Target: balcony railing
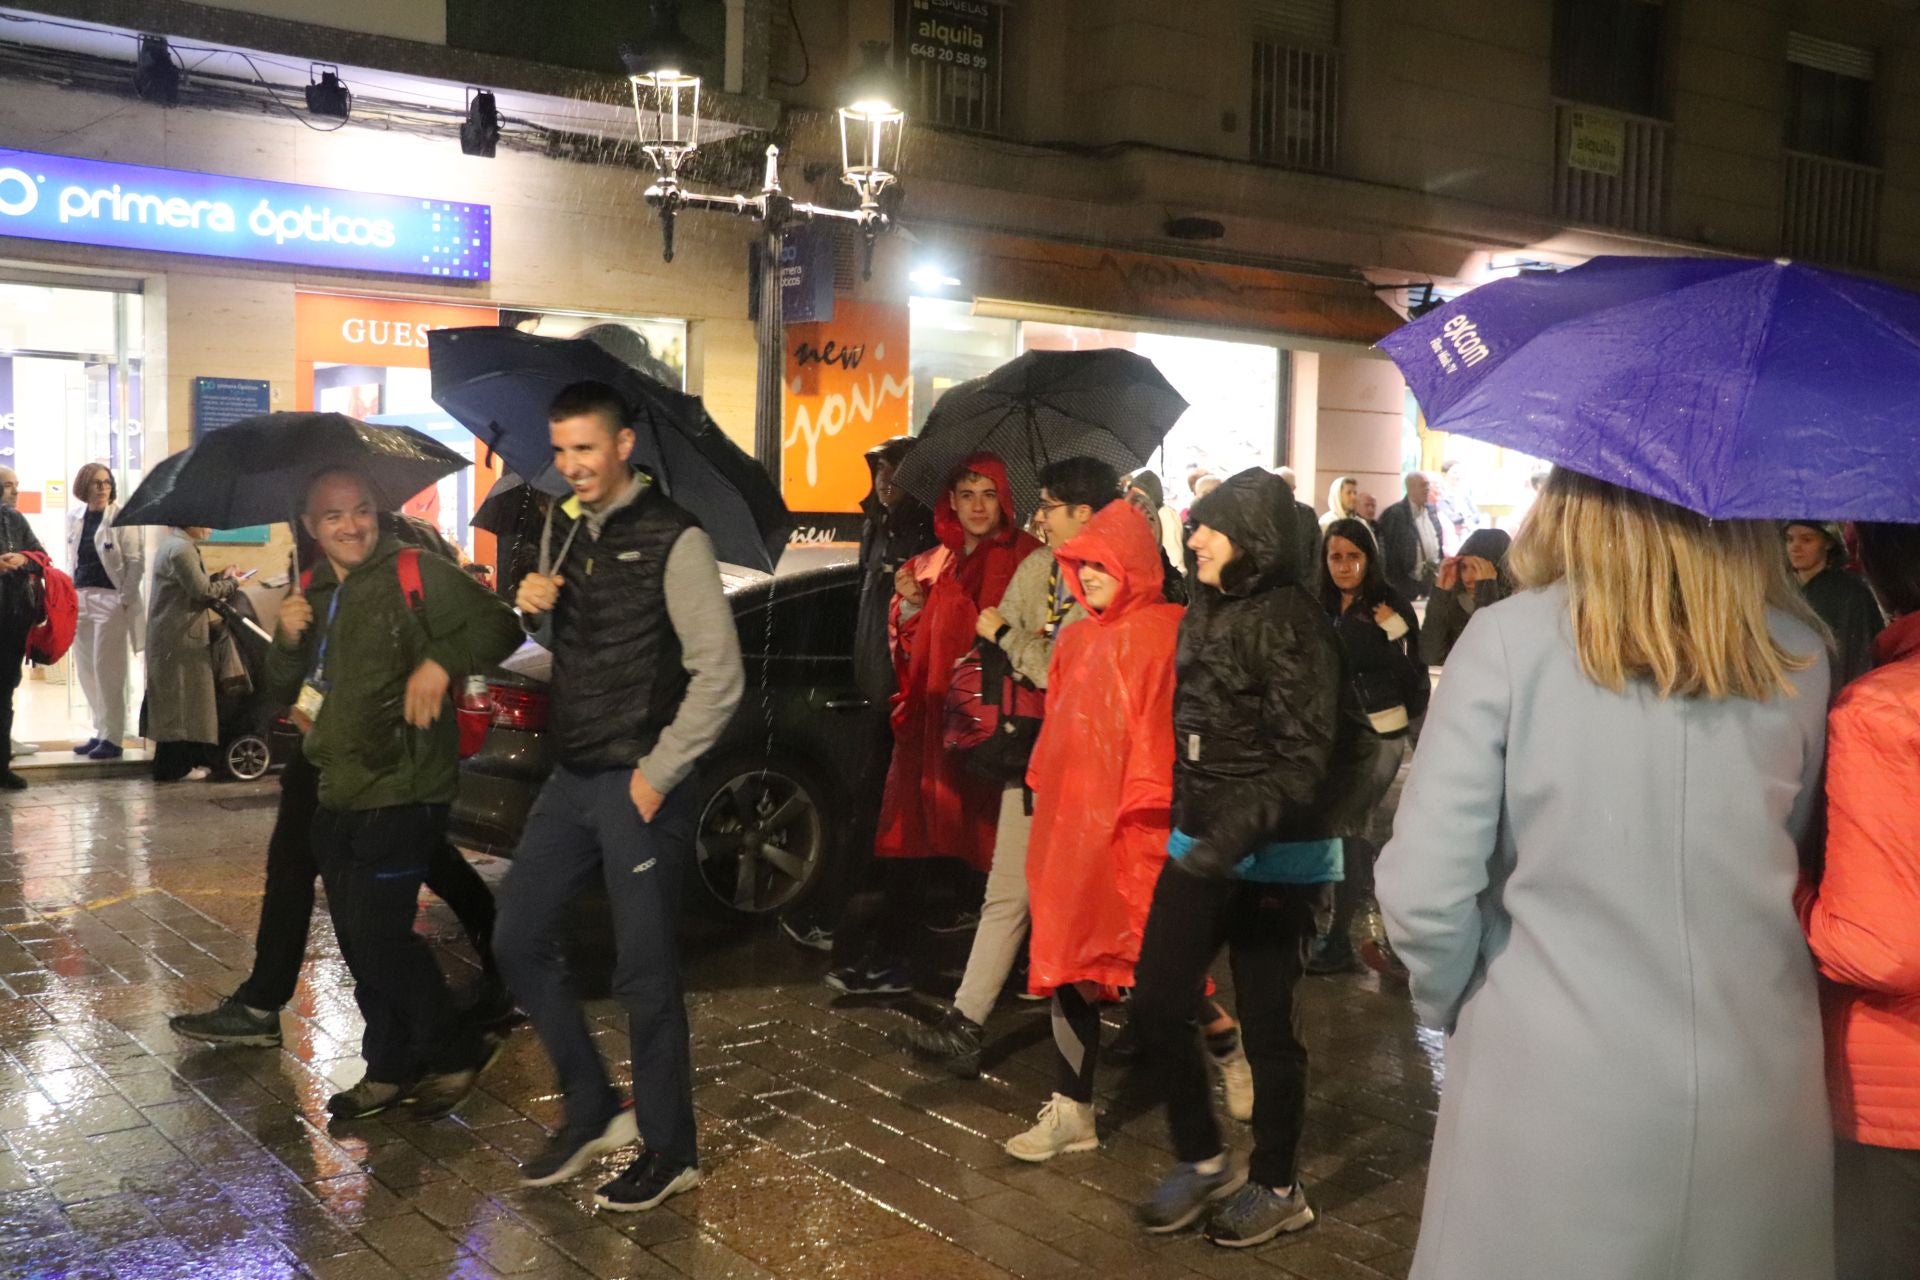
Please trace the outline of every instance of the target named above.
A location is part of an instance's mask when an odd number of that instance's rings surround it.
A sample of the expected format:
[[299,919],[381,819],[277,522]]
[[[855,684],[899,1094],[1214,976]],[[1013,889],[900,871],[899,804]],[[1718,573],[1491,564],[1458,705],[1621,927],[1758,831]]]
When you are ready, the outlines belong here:
[[1336,50],[1300,47],[1275,40],[1256,38],[1253,44],[1253,97],[1251,115],[1251,158],[1257,163],[1324,172],[1335,168],[1338,149],[1339,59]]
[[1781,247],[1785,256],[1838,266],[1868,268],[1875,264],[1882,174],[1878,168],[1797,152],[1787,152],[1785,174]]
[[1553,175],[1553,206],[1556,217],[1568,222],[1654,235],[1665,232],[1671,125],[1659,120],[1563,102],[1556,104],[1556,142]]

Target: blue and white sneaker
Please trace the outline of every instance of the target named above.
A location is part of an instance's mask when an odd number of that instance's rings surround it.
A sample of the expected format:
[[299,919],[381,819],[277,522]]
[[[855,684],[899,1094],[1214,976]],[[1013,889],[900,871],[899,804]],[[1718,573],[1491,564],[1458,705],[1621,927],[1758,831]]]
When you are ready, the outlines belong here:
[[1212,1203],[1225,1199],[1241,1188],[1247,1178],[1246,1170],[1228,1159],[1218,1173],[1201,1173],[1193,1163],[1180,1163],[1156,1185],[1145,1202],[1136,1207],[1136,1218],[1144,1230],[1153,1234],[1171,1233],[1183,1229],[1198,1219]]
[[1281,1234],[1303,1230],[1316,1222],[1316,1215],[1298,1181],[1285,1196],[1264,1185],[1248,1181],[1216,1207],[1204,1233],[1209,1242],[1228,1248],[1246,1248],[1264,1243]]

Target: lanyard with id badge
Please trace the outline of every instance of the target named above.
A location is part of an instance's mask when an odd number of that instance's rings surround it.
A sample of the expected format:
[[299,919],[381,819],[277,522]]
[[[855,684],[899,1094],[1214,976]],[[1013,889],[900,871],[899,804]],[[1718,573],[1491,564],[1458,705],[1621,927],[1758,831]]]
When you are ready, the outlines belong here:
[[302,684],[289,717],[302,734],[309,733],[317,719],[331,685],[325,676],[327,650],[343,587],[341,583],[336,586],[330,601],[325,627],[318,646],[314,669]]

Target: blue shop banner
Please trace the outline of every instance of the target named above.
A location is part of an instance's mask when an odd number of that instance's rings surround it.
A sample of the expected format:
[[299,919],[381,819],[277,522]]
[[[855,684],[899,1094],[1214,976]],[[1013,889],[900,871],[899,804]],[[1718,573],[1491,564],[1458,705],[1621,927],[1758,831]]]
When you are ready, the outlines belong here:
[[490,279],[490,206],[324,188],[0,149],[0,235],[71,243],[469,281]]

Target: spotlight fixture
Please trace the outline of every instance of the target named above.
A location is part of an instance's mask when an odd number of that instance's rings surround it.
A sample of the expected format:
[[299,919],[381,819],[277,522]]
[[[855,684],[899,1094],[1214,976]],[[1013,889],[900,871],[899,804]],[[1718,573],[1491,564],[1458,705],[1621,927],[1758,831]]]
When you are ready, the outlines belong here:
[[500,120],[494,95],[488,91],[468,88],[467,116],[460,129],[461,148],[464,155],[490,158],[494,157],[501,134]]
[[141,35],[139,39],[134,76],[135,91],[140,98],[170,107],[178,104],[181,76],[168,40],[165,36]]
[[306,87],[305,94],[309,112],[316,116],[345,120],[350,117],[353,95],[340,79],[337,66],[315,63],[311,69],[318,78]]

